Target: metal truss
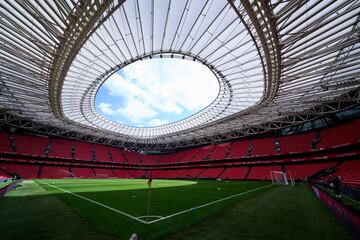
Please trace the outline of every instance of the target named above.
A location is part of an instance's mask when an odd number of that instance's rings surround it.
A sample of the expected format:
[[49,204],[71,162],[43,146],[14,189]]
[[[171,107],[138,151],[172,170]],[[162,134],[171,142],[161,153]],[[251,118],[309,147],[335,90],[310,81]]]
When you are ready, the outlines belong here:
[[[61,105],[64,119],[96,128],[100,130],[106,130],[122,134],[120,138],[136,142],[140,139],[144,141],[189,130],[234,114],[260,101],[263,91],[264,81],[270,85],[271,81],[263,71],[264,67],[257,49],[252,47],[253,43],[252,37],[256,32],[249,34],[247,25],[252,23],[244,13],[241,20],[227,1],[198,1],[168,2],[168,4],[157,4],[153,1],[128,1],[111,15],[106,15],[107,18],[82,47],[62,82]],[[181,58],[185,60],[199,61],[208,67],[218,77],[220,89],[218,97],[207,107],[198,113],[183,120],[161,126],[149,128],[138,128],[127,126],[107,120],[96,112],[94,103],[97,90],[106,79],[117,70],[133,62],[153,58]],[[121,19],[130,19],[123,22],[123,26],[119,23]],[[161,36],[155,36],[155,32],[162,32]],[[253,91],[244,91],[251,87]],[[179,9],[183,14],[178,14]],[[135,12],[135,17],[130,15]]]
[[[334,113],[359,103],[360,71],[360,43],[359,28],[360,2],[355,0],[337,1],[302,1],[294,0],[254,1],[244,0],[214,1],[208,0],[164,1],[160,4],[157,0],[143,1],[134,0],[120,1],[103,0],[85,1],[56,0],[50,1],[6,0],[0,3],[0,122],[37,132],[138,149],[169,149],[218,142],[282,128],[312,120],[322,115]],[[157,58],[179,58],[203,63],[217,76],[220,88],[218,98],[202,111],[181,121],[152,128],[134,128],[107,120],[96,112],[94,102],[98,88],[112,74],[131,62]]]
[[51,126],[47,126],[43,124],[26,119],[19,118],[18,115],[0,111],[0,122],[6,125],[28,130],[43,134],[83,140],[91,142],[135,149],[141,149],[146,151],[159,150],[171,150],[183,147],[187,147],[207,144],[220,143],[226,141],[233,140],[270,131],[277,130],[291,126],[298,125],[318,118],[325,115],[330,115],[360,104],[360,88],[359,88],[338,98],[337,101],[330,102],[315,106],[310,109],[305,113],[301,115],[291,115],[279,118],[277,121],[265,122],[255,126],[240,129],[203,138],[189,140],[163,144],[135,144],[121,141],[107,137],[97,137],[93,135],[88,135],[76,131],[66,130]]

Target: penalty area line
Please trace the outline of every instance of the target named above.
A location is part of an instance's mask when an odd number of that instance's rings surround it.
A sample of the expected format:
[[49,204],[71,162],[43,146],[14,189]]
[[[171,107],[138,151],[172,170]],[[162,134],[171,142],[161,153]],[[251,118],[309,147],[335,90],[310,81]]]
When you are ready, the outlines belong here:
[[82,199],[86,200],[95,204],[103,207],[113,211],[130,218],[136,221],[143,223],[143,224],[147,224],[147,222],[143,220],[133,216],[129,214],[119,210],[93,200],[82,196],[78,194],[71,192],[61,188],[47,183],[40,180],[36,180],[51,187],[57,189],[61,191],[72,195]]
[[142,216],[138,216],[137,218],[139,219],[146,218],[156,218],[160,219],[164,217],[156,215],[155,215],[146,215]]
[[220,199],[195,207],[178,212],[164,217],[147,222],[146,223],[146,224],[150,224],[165,220],[176,216],[182,214],[199,209],[200,208],[206,207],[226,200],[240,196],[263,189],[274,185],[272,184],[268,184],[270,185],[267,185],[253,189],[240,193],[232,195],[231,196]]

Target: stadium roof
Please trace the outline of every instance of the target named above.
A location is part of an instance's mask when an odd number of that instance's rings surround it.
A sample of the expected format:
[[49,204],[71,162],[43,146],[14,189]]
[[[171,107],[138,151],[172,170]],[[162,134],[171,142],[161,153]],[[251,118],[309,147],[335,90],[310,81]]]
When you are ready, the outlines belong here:
[[[4,0],[0,4],[0,121],[7,124],[49,134],[83,139],[121,146],[145,149],[149,148],[178,147],[214,142],[281,128],[310,120],[324,114],[333,113],[359,103],[360,69],[359,0],[337,1],[303,1],[195,0],[173,1],[104,0],[78,1],[73,0],[19,1]],[[105,118],[95,111],[95,96],[102,83],[113,73],[133,62],[154,58],[179,58],[203,63],[216,75],[220,83],[219,95],[209,106],[186,119],[160,126],[145,128],[129,127]]]

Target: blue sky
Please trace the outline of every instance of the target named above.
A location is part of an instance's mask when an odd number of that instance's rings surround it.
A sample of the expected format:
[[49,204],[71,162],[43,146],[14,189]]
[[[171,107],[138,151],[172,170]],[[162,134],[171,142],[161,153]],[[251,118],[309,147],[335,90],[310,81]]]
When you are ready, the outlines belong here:
[[96,106],[98,113],[109,119],[126,125],[140,127],[150,127],[157,126],[183,119],[195,113],[210,104],[217,96],[219,89],[218,81],[213,73],[205,66],[200,63],[181,59],[165,59],[150,59],[136,62],[129,65],[118,71],[114,74],[102,85],[97,94],[96,99]]

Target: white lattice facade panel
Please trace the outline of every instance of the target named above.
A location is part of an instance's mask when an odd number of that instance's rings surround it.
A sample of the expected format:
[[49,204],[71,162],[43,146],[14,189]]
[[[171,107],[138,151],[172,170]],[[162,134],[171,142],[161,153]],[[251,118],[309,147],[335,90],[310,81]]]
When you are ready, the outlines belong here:
[[[66,0],[34,1],[9,1],[0,1],[0,113],[8,117],[1,120],[26,129],[26,124],[19,123],[24,119],[32,122],[35,131],[47,131],[47,127],[57,128],[47,133],[52,134],[72,132],[75,137],[90,136],[91,140],[107,139],[121,145],[132,146],[158,147],[162,144],[168,144],[185,146],[187,142],[210,143],[213,136],[239,132],[246,134],[256,133],[259,125],[266,132],[267,122],[291,124],[290,117],[302,116],[294,124],[310,119],[310,114],[319,115],[340,110],[343,102],[349,105],[359,103],[360,70],[360,53],[359,26],[360,2],[355,0],[337,1],[308,1],[192,0],[187,1],[153,0],[146,1],[130,0],[116,0],[70,1]],[[212,71],[219,81],[219,94],[211,104],[197,113],[183,120],[151,128],[135,128],[111,121],[97,113],[95,105],[96,94],[102,83],[118,70],[134,62],[154,58],[174,58],[202,63]],[[340,107],[320,108],[336,102]]]

